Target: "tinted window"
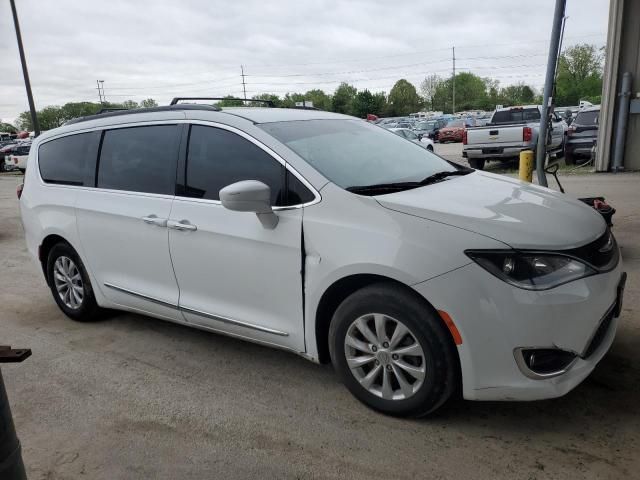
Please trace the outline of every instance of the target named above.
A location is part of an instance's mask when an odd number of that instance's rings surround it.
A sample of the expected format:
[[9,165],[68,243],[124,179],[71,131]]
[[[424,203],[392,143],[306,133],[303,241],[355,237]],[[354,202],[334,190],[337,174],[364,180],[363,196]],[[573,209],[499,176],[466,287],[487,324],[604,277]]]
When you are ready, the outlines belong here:
[[85,184],[84,180],[87,176],[87,168],[93,169],[96,161],[100,135],[99,131],[63,137],[43,143],[38,149],[38,162],[41,176],[44,181],[50,183],[57,183],[73,185],[81,185]]
[[161,194],[173,194],[175,189],[175,179],[178,150],[178,127],[174,125],[159,125],[155,126],[128,128],[105,131],[99,162],[97,186],[102,188]]
[[281,205],[285,203],[284,192],[285,170],[283,166],[263,150],[251,142],[236,134],[222,129],[193,125],[191,129],[187,159],[186,182],[186,195],[192,197],[219,200],[219,191],[226,186],[242,180],[257,180],[263,182],[271,188],[271,199],[272,205]]
[[580,112],[576,117],[574,123],[581,125],[597,125],[598,119],[599,111],[588,111],[584,112]]
[[523,109],[515,109],[495,112],[491,121],[492,124],[497,124],[520,123],[540,120],[540,111],[536,108]]
[[310,202],[315,198],[313,193],[299,180],[294,176],[291,172],[287,171],[287,180],[286,178],[287,186],[287,205],[298,205]]

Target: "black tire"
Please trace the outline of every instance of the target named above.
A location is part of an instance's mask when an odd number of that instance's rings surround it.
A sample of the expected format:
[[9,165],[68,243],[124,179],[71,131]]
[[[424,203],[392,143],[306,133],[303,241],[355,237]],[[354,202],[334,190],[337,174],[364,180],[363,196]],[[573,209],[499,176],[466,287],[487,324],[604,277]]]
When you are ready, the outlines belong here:
[[[332,319],[329,332],[329,344],[332,363],[342,381],[355,397],[371,408],[389,415],[407,417],[420,417],[433,412],[448,400],[458,385],[459,363],[456,348],[449,332],[435,311],[427,302],[420,299],[400,286],[390,283],[381,282],[364,288],[352,294],[338,307]],[[420,346],[424,354],[425,376],[422,384],[409,398],[390,400],[376,395],[365,388],[351,371],[346,359],[345,339],[353,322],[361,317],[372,313],[383,314],[399,322],[409,329],[411,334]]]
[[[104,311],[98,305],[90,282],[89,277],[83,264],[77,253],[69,244],[61,242],[52,247],[49,253],[46,266],[47,280],[54,298],[60,309],[70,318],[74,320],[84,322],[98,320],[103,317]],[[82,281],[82,286],[83,293],[82,300],[77,308],[72,308],[65,304],[57,290],[56,283],[54,279],[54,267],[57,260],[62,257],[70,258],[77,268]]]
[[434,151],[434,147],[431,145],[429,145],[425,148],[429,151],[432,152]]
[[483,170],[485,165],[485,159],[483,158],[470,158],[472,159],[468,159],[468,160],[470,167],[479,170]]
[[26,169],[22,168],[18,168],[19,171],[24,175],[26,173]]
[[573,153],[569,148],[568,150],[565,146],[564,160],[566,165],[573,165],[577,162],[575,162],[575,157]]

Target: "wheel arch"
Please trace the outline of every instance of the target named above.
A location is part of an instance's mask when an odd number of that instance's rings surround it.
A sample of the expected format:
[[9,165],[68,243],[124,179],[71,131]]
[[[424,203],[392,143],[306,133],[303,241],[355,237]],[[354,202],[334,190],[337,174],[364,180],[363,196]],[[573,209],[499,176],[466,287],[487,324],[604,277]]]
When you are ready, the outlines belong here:
[[41,265],[44,276],[48,285],[50,281],[47,272],[47,261],[49,253],[54,246],[59,243],[66,243],[77,252],[79,251],[65,238],[58,234],[52,234],[49,234],[43,239],[38,248],[38,258]]
[[388,283],[397,285],[434,313],[442,322],[444,329],[448,332],[451,343],[456,352],[457,368],[460,373],[460,362],[459,353],[454,339],[448,326],[435,307],[425,297],[405,283],[384,275],[362,273],[349,275],[338,279],[325,290],[317,305],[315,319],[315,339],[319,363],[330,363],[329,342],[329,330],[333,315],[340,304],[353,293],[367,286],[377,283]]

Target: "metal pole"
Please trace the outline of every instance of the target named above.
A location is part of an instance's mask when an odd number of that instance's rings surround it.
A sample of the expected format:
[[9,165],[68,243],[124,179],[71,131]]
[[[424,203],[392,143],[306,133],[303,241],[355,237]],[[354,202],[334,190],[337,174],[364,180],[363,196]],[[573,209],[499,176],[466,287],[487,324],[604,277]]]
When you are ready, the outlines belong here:
[[455,109],[456,111],[455,104],[455,75],[456,77],[455,68],[455,47],[452,47],[452,51],[453,55],[452,57],[453,63],[453,70],[452,85],[453,89],[452,102],[452,114],[455,115]]
[[102,104],[102,96],[100,86],[99,80],[96,80],[97,84],[97,88],[99,97],[99,103]]
[[553,101],[552,94],[555,76],[556,65],[558,59],[562,25],[566,4],[566,0],[556,0],[554,14],[548,58],[544,89],[542,110],[539,130],[536,157],[536,167],[539,186],[548,186],[546,175],[544,171],[544,165],[546,157],[546,148],[550,109]]
[[4,383],[1,370],[0,371],[0,478],[7,480],[26,480],[26,474],[23,461],[21,454],[21,447],[16,432]]
[[10,0],[13,18],[17,39],[26,90],[34,132],[35,137],[39,136],[40,132],[40,128],[39,124],[33,99],[28,71],[24,51],[21,35],[17,13],[14,0]]
[[246,90],[245,81],[245,77],[243,69],[243,67],[241,64],[241,69],[242,83],[244,95],[244,99],[246,102]]
[[106,96],[104,90],[104,80],[100,80],[100,82],[102,93],[102,101],[103,105],[106,105]]
[[614,137],[613,161],[612,172],[624,171],[623,163],[626,137],[627,125],[632,83],[632,74],[629,72],[625,72],[622,78],[621,91],[619,95],[618,115]]

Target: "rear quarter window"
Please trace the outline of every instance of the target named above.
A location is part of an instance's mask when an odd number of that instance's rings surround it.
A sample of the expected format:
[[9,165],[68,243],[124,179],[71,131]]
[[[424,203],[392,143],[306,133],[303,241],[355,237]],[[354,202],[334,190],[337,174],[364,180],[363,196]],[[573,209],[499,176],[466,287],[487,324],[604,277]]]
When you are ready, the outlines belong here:
[[47,183],[52,183],[72,185],[92,185],[89,179],[93,178],[100,137],[100,132],[91,132],[71,135],[55,139],[42,144],[38,150],[38,162],[41,178]]

